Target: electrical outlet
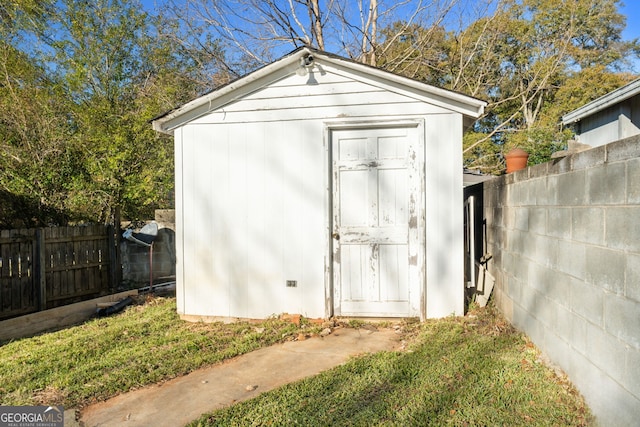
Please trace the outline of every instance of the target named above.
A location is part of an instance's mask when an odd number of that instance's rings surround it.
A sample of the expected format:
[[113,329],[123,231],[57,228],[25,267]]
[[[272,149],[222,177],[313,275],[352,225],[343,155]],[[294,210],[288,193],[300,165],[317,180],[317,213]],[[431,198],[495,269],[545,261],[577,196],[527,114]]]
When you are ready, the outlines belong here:
[[297,281],[295,280],[287,280],[286,282],[286,286],[289,287],[297,287]]

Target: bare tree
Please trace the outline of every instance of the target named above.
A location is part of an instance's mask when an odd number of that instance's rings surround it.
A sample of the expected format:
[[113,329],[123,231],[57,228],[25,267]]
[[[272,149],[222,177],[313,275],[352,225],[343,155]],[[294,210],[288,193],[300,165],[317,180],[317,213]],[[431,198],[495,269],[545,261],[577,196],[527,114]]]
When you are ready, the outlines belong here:
[[[380,39],[380,28],[389,27],[395,22],[403,22],[404,28],[412,25],[431,26],[442,20],[459,0],[358,0],[354,1],[324,0],[221,0],[212,2],[204,0],[188,0],[181,2],[170,3],[172,13],[195,34],[212,33],[224,43],[230,62],[234,62],[232,53],[239,53],[238,58],[251,61],[257,66],[267,63],[286,52],[301,46],[309,46],[338,53],[371,65],[377,65],[380,52],[384,47]],[[395,34],[386,34],[385,37],[400,37],[405,30],[400,26]]]

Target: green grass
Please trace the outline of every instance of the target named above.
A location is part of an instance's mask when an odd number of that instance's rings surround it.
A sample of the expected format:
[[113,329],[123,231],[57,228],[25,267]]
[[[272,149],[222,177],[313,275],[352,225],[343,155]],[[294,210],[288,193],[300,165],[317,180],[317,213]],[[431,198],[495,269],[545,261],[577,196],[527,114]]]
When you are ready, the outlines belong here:
[[259,323],[240,322],[232,324],[213,323],[211,324],[182,322],[176,313],[175,298],[153,298],[142,304],[131,306],[118,315],[94,320],[63,330],[5,343],[0,348],[0,405],[60,404],[69,407],[86,405],[146,385],[163,381],[221,361],[298,335],[300,328],[290,322],[272,319]]
[[[409,344],[404,351],[380,353],[361,357],[325,373],[263,394],[256,398],[204,416],[193,422],[192,426],[246,426],[259,425],[422,426],[426,425],[481,426],[581,426],[590,425],[591,418],[585,403],[568,381],[541,362],[539,352],[524,335],[516,332],[490,308],[475,311],[474,315],[461,318],[452,317],[424,323],[404,322],[401,328]],[[272,319],[259,323],[210,324],[181,322],[175,311],[175,299],[155,297],[108,318],[98,319],[60,331],[5,343],[0,348],[0,405],[62,404],[68,407],[80,407],[148,384],[157,383],[259,348],[317,330],[308,324],[302,329],[289,322]],[[368,327],[365,322],[353,320],[345,323],[346,327]]]
[[478,311],[475,317],[449,318],[417,325],[406,325],[413,330],[414,339],[409,349],[403,352],[384,352],[355,359],[344,365],[316,376],[261,395],[254,399],[208,414],[193,422],[190,426],[327,426],[331,425],[348,426],[515,426],[524,425],[547,426],[584,426],[592,423],[589,411],[581,397],[567,381],[541,362],[539,353],[527,338],[514,330],[498,315],[490,309]]

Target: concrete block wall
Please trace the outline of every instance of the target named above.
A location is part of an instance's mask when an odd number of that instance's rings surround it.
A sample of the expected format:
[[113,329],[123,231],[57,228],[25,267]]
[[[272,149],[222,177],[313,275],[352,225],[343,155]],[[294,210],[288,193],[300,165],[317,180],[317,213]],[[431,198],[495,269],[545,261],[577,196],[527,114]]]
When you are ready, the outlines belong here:
[[493,297],[497,305],[514,326],[526,333],[551,360],[565,371],[584,396],[602,426],[637,426],[640,419],[640,137],[636,136],[497,178],[484,183],[484,208],[487,252],[493,255],[487,266],[496,279]]
[[[155,219],[159,226],[158,234],[153,244],[153,285],[172,280],[175,276],[175,265],[176,261],[175,248],[175,214],[173,210],[156,210]],[[148,285],[151,277],[149,273],[150,259],[149,248],[124,239],[120,243],[122,270],[122,280],[124,285],[128,287],[139,287]]]

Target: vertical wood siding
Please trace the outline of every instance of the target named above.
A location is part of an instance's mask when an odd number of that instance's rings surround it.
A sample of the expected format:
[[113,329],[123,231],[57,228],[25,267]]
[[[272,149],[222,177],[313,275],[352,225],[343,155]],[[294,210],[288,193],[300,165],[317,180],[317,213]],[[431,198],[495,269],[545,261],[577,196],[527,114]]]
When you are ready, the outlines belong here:
[[[445,155],[426,174],[432,183],[426,199],[433,219],[441,222],[430,231],[436,236],[446,231],[447,237],[436,238],[439,254],[452,253],[445,263],[448,268],[456,260],[455,249],[462,255],[462,227],[460,223],[460,244],[448,244],[457,237],[451,228],[457,221],[457,214],[451,215],[450,209],[462,211],[462,192],[461,157],[452,152],[461,149],[462,116],[410,96],[409,91],[401,88],[392,92],[362,76],[348,76],[341,70],[323,66],[323,73],[314,73],[315,84],[309,84],[309,76],[292,75],[195,119],[176,130],[176,175],[178,311],[190,315],[260,318],[284,312],[299,313],[311,317],[324,317],[327,279],[330,214],[329,156],[326,138],[326,122],[367,120],[373,122],[421,118],[430,126],[426,140],[426,157]],[[436,277],[439,285],[432,290],[437,293],[449,286],[462,286],[462,275],[458,283],[450,284],[442,280],[459,279],[447,268],[445,278]],[[456,304],[444,303],[435,312],[460,312]],[[287,280],[296,281],[297,287],[286,287]],[[442,128],[459,126],[460,131]],[[433,267],[434,273],[445,268]]]

